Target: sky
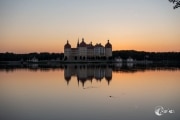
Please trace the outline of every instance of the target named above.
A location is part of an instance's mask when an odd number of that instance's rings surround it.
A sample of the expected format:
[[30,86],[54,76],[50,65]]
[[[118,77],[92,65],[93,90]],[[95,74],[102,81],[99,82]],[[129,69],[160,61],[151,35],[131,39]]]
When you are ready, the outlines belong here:
[[79,37],[80,43],[82,38],[84,38],[86,43],[92,42],[93,44],[100,43],[104,46],[109,39],[114,51],[115,50],[136,50],[141,51],[164,52],[180,52],[180,8],[173,10],[173,4],[168,1],[170,0],[0,0],[0,52],[28,53],[33,52],[56,52],[54,53],[64,52],[64,45],[68,40],[72,47],[76,47],[77,42]]

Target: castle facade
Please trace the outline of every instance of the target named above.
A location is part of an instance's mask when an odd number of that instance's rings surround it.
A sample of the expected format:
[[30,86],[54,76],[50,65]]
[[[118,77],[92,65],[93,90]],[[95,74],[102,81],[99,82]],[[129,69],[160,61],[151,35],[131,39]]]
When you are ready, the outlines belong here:
[[112,46],[110,42],[109,43],[109,39],[107,42],[104,47],[101,43],[94,45],[93,46],[92,41],[90,44],[86,44],[86,41],[85,43],[84,39],[83,37],[81,42],[80,44],[78,39],[77,46],[76,48],[71,48],[71,46],[68,40],[67,39],[67,43],[64,46],[64,59],[67,60],[92,60],[103,59],[101,58],[106,59],[110,59],[108,58],[112,57]]

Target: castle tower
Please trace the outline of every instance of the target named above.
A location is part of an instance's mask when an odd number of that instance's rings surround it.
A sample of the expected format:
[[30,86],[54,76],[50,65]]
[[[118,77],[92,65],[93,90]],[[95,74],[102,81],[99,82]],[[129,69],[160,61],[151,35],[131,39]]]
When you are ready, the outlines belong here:
[[105,54],[106,58],[108,58],[112,56],[112,46],[110,42],[109,43],[109,39],[107,43],[105,46]]
[[78,48],[79,52],[79,56],[80,58],[78,59],[82,60],[86,60],[87,58],[87,45],[84,40],[84,38],[82,38],[82,41],[79,45],[79,50]]
[[70,46],[68,39],[67,42],[64,46],[64,58],[65,60],[69,60],[71,56],[71,44]]

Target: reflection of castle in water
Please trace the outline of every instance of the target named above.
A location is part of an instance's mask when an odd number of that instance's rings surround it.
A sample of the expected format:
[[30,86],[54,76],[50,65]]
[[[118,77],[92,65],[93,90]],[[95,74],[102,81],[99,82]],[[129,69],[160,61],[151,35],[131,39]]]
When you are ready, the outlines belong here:
[[109,85],[112,78],[112,68],[111,68],[107,66],[103,66],[87,65],[66,65],[64,71],[64,75],[65,79],[67,82],[68,85],[70,81],[72,76],[76,76],[77,78],[78,84],[78,86],[80,81],[84,87],[85,82],[87,81],[91,81],[92,83],[93,79],[96,79],[97,81],[101,81],[104,77],[108,84]]

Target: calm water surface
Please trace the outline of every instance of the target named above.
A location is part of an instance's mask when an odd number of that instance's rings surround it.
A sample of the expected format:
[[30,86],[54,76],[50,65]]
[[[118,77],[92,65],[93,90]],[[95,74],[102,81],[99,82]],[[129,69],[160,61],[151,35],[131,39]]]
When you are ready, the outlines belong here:
[[[68,65],[61,69],[22,69],[8,70],[2,69],[0,72],[0,119],[3,120],[179,120],[180,116],[180,70],[164,69],[149,69],[141,70],[128,68],[130,69],[113,68],[105,66],[101,67],[102,66],[72,65]],[[175,113],[165,113],[161,116],[157,116],[154,111],[156,106],[163,106],[165,109],[174,110]]]

